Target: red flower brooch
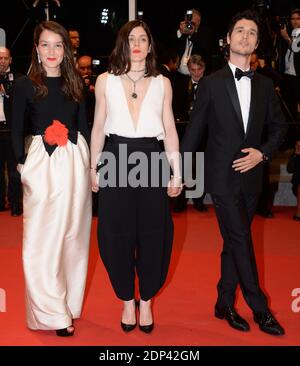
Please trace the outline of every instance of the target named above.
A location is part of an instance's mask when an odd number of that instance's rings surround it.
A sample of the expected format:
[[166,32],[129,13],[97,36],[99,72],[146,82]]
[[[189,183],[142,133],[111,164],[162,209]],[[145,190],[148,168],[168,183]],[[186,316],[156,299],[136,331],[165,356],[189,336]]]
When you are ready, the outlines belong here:
[[64,146],[67,144],[68,140],[68,128],[58,120],[53,120],[52,124],[45,130],[44,140],[50,145],[53,145]]

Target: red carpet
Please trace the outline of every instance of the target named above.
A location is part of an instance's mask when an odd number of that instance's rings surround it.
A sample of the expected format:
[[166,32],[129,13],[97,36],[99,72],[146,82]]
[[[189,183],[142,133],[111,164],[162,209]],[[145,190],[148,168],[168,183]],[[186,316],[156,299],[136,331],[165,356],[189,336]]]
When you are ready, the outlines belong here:
[[256,216],[253,226],[253,235],[262,286],[271,297],[271,309],[285,328],[286,336],[276,337],[262,333],[253,321],[250,311],[239,292],[237,302],[237,310],[250,322],[251,332],[242,333],[232,329],[223,321],[214,318],[213,309],[216,297],[216,286],[219,276],[219,266],[221,241],[213,208],[211,206],[208,213],[199,213],[191,207],[186,213],[174,215],[175,231],[175,240],[171,266],[167,283],[154,302],[155,328],[151,335],[142,334],[137,328],[131,334],[124,334],[119,326],[122,303],[116,299],[99,256],[96,239],[96,221],[93,222],[91,247],[87,288],[84,309],[81,319],[75,322],[76,330],[74,337],[64,339],[56,336],[53,331],[29,331],[25,326],[24,285],[21,258],[22,218],[12,218],[8,212],[0,213],[0,288],[6,292],[6,311],[0,306],[0,345],[148,345],[231,345],[246,346],[250,345],[277,346],[300,345],[299,331],[300,327],[300,301],[298,301],[298,312],[293,312],[291,305],[295,297],[291,297],[293,289],[300,288],[300,223],[292,220],[293,208],[274,207],[275,218],[267,220]]

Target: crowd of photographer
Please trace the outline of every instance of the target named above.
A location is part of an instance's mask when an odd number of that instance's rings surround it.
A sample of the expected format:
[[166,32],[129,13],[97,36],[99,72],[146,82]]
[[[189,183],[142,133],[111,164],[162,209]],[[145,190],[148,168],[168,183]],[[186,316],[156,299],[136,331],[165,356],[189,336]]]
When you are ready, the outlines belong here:
[[[203,76],[207,75],[224,65],[227,61],[227,50],[226,37],[220,40],[218,45],[214,39],[212,29],[201,24],[202,16],[199,10],[191,9],[186,12],[185,17],[178,25],[178,29],[174,31],[164,39],[158,40],[164,52],[159,52],[159,59],[161,66],[161,72],[170,79],[173,90],[173,110],[178,127],[179,137],[183,134],[185,125],[188,121],[195,90],[191,85],[195,85],[191,68],[188,64],[194,54],[200,56],[204,66]],[[292,136],[287,143],[287,147],[293,146],[300,140],[298,123],[299,119],[298,109],[300,100],[300,9],[291,10],[289,18],[278,16],[271,19],[268,13],[262,13],[262,32],[261,43],[255,56],[259,65],[258,71],[273,79],[279,97],[285,114],[293,129],[289,136]],[[22,194],[19,176],[14,167],[15,166],[10,143],[10,129],[8,104],[11,89],[15,76],[10,67],[12,59],[8,49],[3,48],[0,52],[0,163],[0,211],[5,209],[7,200],[13,216],[21,215],[22,211]],[[80,34],[78,29],[73,28],[68,31],[73,50],[73,56],[77,69],[83,80],[85,88],[86,108],[90,129],[93,123],[95,103],[94,86],[99,72],[99,60],[94,60],[92,56],[81,51],[80,44]],[[294,190],[298,197],[298,207],[296,216],[300,218],[300,199],[299,189]],[[262,211],[266,217],[272,217],[271,210],[265,207]],[[181,206],[175,206],[175,211],[179,212],[184,210],[185,204]],[[202,203],[199,211],[204,211],[205,207]],[[96,213],[96,197],[94,210]],[[269,201],[268,208],[272,205]]]

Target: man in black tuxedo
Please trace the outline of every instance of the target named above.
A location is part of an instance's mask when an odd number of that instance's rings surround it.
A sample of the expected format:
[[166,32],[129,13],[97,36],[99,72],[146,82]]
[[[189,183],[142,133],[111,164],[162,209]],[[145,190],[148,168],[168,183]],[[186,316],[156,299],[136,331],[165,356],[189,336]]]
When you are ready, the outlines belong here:
[[[284,334],[284,330],[269,310],[266,298],[259,286],[257,271],[251,235],[251,223],[255,212],[258,194],[261,188],[263,163],[270,159],[281,143],[286,133],[286,123],[280,107],[280,103],[275,94],[272,81],[262,75],[254,73],[250,68],[250,58],[259,41],[259,20],[256,13],[248,10],[238,14],[232,19],[227,37],[230,50],[229,63],[222,69],[202,79],[197,87],[197,96],[188,126],[181,145],[181,151],[196,151],[206,125],[208,129],[207,146],[205,152],[205,191],[211,194],[224,243],[221,258],[221,278],[218,284],[218,298],[215,307],[215,316],[228,322],[231,327],[243,331],[249,330],[249,325],[236,311],[234,307],[236,287],[239,283],[246,301],[253,312],[255,322],[259,324],[260,329],[268,334],[279,335]],[[268,124],[269,137],[262,143],[262,136],[265,124]]]

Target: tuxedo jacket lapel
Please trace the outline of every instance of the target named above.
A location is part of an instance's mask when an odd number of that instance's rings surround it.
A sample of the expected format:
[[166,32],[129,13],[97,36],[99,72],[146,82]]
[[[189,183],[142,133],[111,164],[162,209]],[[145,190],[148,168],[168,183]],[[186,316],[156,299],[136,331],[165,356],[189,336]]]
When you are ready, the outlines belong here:
[[244,131],[242,116],[239,100],[235,83],[230,67],[227,64],[224,69],[224,79],[232,104],[237,116],[240,126],[243,130]]

